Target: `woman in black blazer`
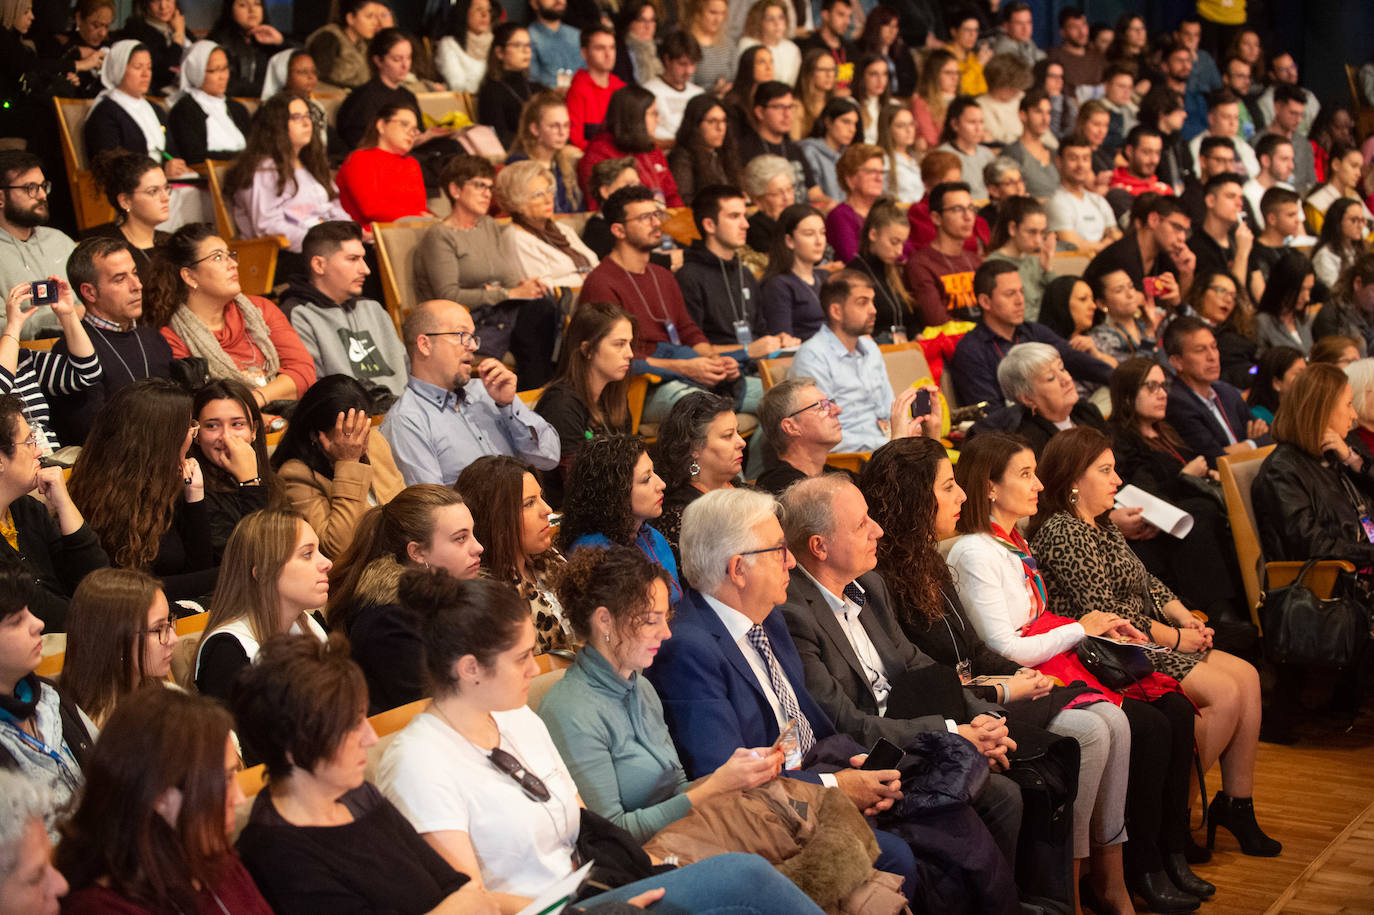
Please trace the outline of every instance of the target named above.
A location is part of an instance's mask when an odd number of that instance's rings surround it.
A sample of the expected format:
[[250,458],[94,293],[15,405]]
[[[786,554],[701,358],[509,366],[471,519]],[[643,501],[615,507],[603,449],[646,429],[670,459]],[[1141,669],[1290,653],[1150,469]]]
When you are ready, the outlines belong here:
[[225,160],[233,158],[244,149],[251,118],[246,108],[236,100],[226,96],[230,72],[228,56],[220,46],[208,40],[195,42],[182,63],[179,78],[182,92],[171,110],[168,120],[169,143],[187,163],[196,164],[208,159]]

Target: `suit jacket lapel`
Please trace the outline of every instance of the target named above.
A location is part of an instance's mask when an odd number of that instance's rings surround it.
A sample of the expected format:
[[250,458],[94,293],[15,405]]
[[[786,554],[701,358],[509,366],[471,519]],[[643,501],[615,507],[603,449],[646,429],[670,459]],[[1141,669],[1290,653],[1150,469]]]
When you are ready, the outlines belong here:
[[715,611],[697,591],[690,591],[693,610],[698,616],[695,622],[711,634],[719,643],[721,652],[743,679],[752,687],[766,707],[770,709],[769,719],[771,720],[771,707],[754,671],[744,656],[739,646]]
[[860,682],[868,685],[868,675],[831,607],[814,582],[805,573],[798,571],[799,588],[814,619],[823,633],[833,644]]

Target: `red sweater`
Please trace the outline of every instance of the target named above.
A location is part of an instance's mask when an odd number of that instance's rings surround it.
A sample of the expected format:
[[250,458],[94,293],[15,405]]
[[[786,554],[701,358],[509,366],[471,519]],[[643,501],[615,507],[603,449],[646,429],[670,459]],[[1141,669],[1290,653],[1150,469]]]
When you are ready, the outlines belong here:
[[569,113],[571,128],[569,141],[580,149],[586,150],[588,142],[585,133],[588,127],[600,128],[604,123],[611,95],[626,84],[614,74],[608,74],[608,84],[604,88],[596,84],[587,69],[580,69],[573,76],[566,97],[566,103]]
[[387,222],[410,216],[424,216],[427,210],[427,199],[420,165],[415,159],[374,148],[354,150],[345,160],[335,177],[342,207],[355,221],[366,227],[374,221]]
[[[633,155],[641,183],[653,190],[663,193],[665,206],[675,208],[685,206],[675,181],[662,151],[656,148],[649,152]],[[591,171],[595,164],[606,159],[617,158],[631,155],[619,150],[609,132],[604,132],[589,142],[585,155],[578,162],[578,176],[589,211],[598,208],[589,191]]]
[[[281,374],[285,374],[295,382],[298,398],[316,381],[316,374],[313,359],[286,317],[270,300],[250,295],[250,300],[261,310],[269,330],[271,340],[277,351]],[[241,369],[263,363],[263,356],[246,331],[244,319],[237,305],[233,301],[226,303],[224,311],[224,326],[213,334],[223,350]],[[183,340],[168,326],[160,331],[170,346],[174,358],[186,358],[193,355]]]
[[[196,915],[220,915],[225,911],[240,915],[271,915],[272,910],[262,896],[248,872],[235,855],[227,864],[218,884],[209,892],[202,891],[197,898]],[[108,888],[96,884],[72,892],[63,900],[62,911],[68,915],[111,915],[151,915],[152,910],[123,896]]]
[[635,359],[644,359],[651,355],[659,343],[671,342],[664,321],[673,321],[682,345],[692,347],[709,341],[688,314],[680,288],[673,274],[664,268],[651,263],[643,274],[631,275],[608,255],[586,278],[579,297],[579,303],[591,302],[616,304],[635,318],[637,325],[634,346]]

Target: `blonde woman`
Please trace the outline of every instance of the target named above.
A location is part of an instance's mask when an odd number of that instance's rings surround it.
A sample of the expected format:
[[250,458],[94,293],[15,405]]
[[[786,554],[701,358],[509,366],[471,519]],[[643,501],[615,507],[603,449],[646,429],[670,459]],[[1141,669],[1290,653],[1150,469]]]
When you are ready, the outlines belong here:
[[921,137],[927,149],[933,148],[940,143],[940,135],[948,106],[959,92],[960,73],[958,61],[950,51],[939,49],[929,52],[910,105]]
[[503,232],[503,250],[519,267],[519,275],[537,279],[548,287],[581,287],[584,277],[600,263],[597,257],[566,223],[553,218],[556,181],[550,169],[536,161],[523,161],[506,166],[496,177],[496,190],[500,204],[512,217],[512,223]]
[[788,6],[781,0],[759,0],[748,8],[743,35],[738,44],[738,50],[741,55],[751,47],[762,45],[772,52],[775,79],[792,85],[798,79],[802,63],[802,54],[797,45],[787,37],[789,33]]
[[925,191],[921,177],[918,159],[923,151],[921,147],[922,142],[912,110],[897,103],[890,103],[883,108],[878,119],[878,146],[885,150],[887,169],[885,194],[907,204],[923,199]]
[[529,100],[522,110],[516,134],[511,143],[507,164],[528,160],[536,162],[550,170],[555,180],[555,213],[568,213],[582,210],[582,194],[577,178],[577,163],[583,152],[569,142],[571,125],[568,109],[562,97],[553,92],[542,92]]

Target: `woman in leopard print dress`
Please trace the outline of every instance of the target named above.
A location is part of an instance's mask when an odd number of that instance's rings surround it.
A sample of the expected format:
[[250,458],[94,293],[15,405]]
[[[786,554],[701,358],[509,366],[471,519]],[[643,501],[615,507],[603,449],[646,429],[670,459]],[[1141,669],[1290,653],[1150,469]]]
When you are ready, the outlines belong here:
[[1177,679],[1188,697],[1198,706],[1200,717],[1195,729],[1199,757],[1204,772],[1220,759],[1223,786],[1208,812],[1237,836],[1246,854],[1274,857],[1282,845],[1263,834],[1254,820],[1252,799],[1254,766],[1261,720],[1260,682],[1255,668],[1246,661],[1212,648],[1212,631],[1146,569],[1105,514],[1112,510],[1119,480],[1109,439],[1095,429],[1076,428],[1055,436],[1043,453],[1038,473],[1045,487],[1037,514],[1031,523],[1033,549],[1041,565],[1051,611],[1074,619],[1099,609],[1118,614],[1170,651],[1151,653],[1156,669]]

